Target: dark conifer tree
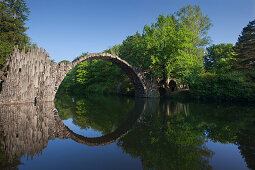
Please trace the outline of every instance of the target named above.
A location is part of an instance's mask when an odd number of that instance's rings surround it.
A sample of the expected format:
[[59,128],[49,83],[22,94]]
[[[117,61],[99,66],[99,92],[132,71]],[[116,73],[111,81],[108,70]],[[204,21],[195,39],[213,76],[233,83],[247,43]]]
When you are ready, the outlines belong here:
[[25,0],[4,0],[0,1],[0,68],[2,68],[4,64],[6,58],[12,51],[14,46],[17,45],[21,48],[29,44],[29,38],[25,32],[29,28],[25,27],[25,23],[28,19],[29,10],[28,8]]
[[249,23],[246,27],[244,27],[241,34],[238,39],[238,41],[236,44],[235,50],[237,54],[238,66],[245,68],[255,65],[255,20],[254,20],[250,22]]

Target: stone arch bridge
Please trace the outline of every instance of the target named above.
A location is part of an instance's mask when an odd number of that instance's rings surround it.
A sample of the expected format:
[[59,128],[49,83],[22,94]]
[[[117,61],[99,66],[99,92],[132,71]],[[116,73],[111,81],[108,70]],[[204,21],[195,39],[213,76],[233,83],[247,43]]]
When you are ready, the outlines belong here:
[[19,51],[17,47],[15,47],[13,53],[9,56],[7,60],[6,65],[0,73],[0,103],[4,104],[7,103],[22,103],[38,101],[53,101],[56,93],[62,81],[68,72],[78,64],[86,60],[100,59],[108,61],[113,63],[120,67],[131,80],[135,89],[135,97],[158,97],[159,95],[156,83],[146,77],[142,70],[138,68],[132,66],[122,59],[117,56],[105,53],[100,53],[87,55],[75,60],[71,62],[64,62],[60,64],[53,62],[51,62],[50,57],[46,51],[42,49],[36,48],[31,48],[26,54],[25,50]]

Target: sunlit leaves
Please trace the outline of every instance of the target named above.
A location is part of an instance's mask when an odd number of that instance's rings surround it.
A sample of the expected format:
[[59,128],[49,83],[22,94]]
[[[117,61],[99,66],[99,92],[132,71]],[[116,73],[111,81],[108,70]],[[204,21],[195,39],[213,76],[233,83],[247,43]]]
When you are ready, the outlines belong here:
[[76,76],[77,78],[77,82],[82,83],[80,84],[85,84],[87,83],[87,79],[86,78],[88,73],[87,69],[88,65],[88,63],[89,62],[85,61],[81,63],[77,66],[77,72],[76,70],[77,74]]
[[147,26],[144,27],[143,36],[145,40],[146,49],[151,57],[152,62],[150,66],[154,73],[162,78],[172,77],[177,78],[183,81],[191,74],[203,71],[202,70],[203,64],[203,58],[196,56],[197,48],[197,41],[198,37],[194,33],[188,29],[186,25],[180,22],[172,15],[167,15],[166,17],[161,14],[158,18],[156,23],[151,25],[151,27]]

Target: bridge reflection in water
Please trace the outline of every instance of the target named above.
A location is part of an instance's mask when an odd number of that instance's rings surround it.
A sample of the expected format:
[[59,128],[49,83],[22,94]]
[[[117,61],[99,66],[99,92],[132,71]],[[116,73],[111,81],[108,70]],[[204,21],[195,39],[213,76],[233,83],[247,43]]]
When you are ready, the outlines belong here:
[[[120,127],[113,132],[99,137],[86,137],[75,133],[66,126],[61,119],[58,114],[53,102],[38,103],[36,106],[32,103],[27,104],[11,105],[5,105],[1,106],[0,110],[1,144],[2,150],[7,154],[9,161],[19,158],[26,155],[32,159],[34,155],[35,156],[40,154],[44,148],[46,148],[49,140],[53,140],[57,138],[64,139],[71,139],[79,143],[85,144],[91,146],[106,145],[116,141],[125,135],[130,131],[142,121],[144,116],[149,112],[153,112],[151,105],[150,100],[136,99],[135,106],[130,112],[128,120]],[[158,102],[153,102],[153,106],[154,104]],[[154,108],[158,108],[154,106]]]
[[[7,158],[10,163],[24,156],[30,157],[39,156],[48,144],[49,140],[62,139],[71,139],[77,142],[90,146],[107,145],[117,141],[117,146],[121,147],[124,153],[128,153],[133,157],[138,157],[140,158],[144,168],[154,168],[158,169],[171,168],[176,168],[184,169],[188,167],[211,169],[210,160],[214,155],[214,151],[206,147],[208,140],[225,144],[228,143],[237,145],[249,168],[254,168],[254,130],[254,123],[255,117],[253,113],[254,107],[223,106],[215,107],[214,105],[190,104],[177,103],[166,101],[159,101],[159,99],[137,99],[133,104],[127,103],[132,107],[124,114],[129,115],[118,125],[113,125],[116,127],[99,137],[87,137],[74,132],[64,124],[61,118],[61,108],[65,108],[56,102],[56,105],[59,110],[60,117],[55,107],[54,103],[50,102],[34,104],[4,105],[0,107],[0,144],[1,150]],[[96,102],[93,100],[92,108],[98,106],[93,106]],[[80,107],[81,111],[86,108]],[[68,109],[71,106],[67,105]],[[65,102],[59,101],[63,104]],[[114,117],[109,118],[114,119]]]

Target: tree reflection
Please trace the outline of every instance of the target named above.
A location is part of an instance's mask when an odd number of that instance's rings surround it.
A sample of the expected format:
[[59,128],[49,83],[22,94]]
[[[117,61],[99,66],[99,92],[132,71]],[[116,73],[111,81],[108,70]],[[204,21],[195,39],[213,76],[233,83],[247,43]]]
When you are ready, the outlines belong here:
[[82,129],[86,129],[90,127],[98,131],[102,132],[102,134],[107,134],[112,132],[122,125],[127,121],[130,116],[130,111],[134,108],[135,100],[131,98],[125,98],[110,96],[100,96],[80,97],[82,98],[76,97],[66,96],[66,97],[56,100],[55,105],[59,111],[59,115],[63,121],[64,120],[72,117],[74,125],[78,125]]
[[211,169],[210,160],[213,157],[214,153],[206,147],[207,140],[209,140],[226,144],[231,143],[239,145],[239,148],[247,163],[249,168],[254,168],[254,164],[252,160],[254,160],[254,143],[255,136],[252,130],[246,130],[249,129],[254,129],[254,108],[250,107],[213,105],[193,104],[185,104],[175,103],[167,101],[162,101],[160,105],[158,112],[151,114],[141,125],[121,139],[118,144],[124,151],[133,157],[141,159],[144,169]]
[[[157,112],[150,116],[150,118],[145,120],[142,125],[138,127],[121,139],[118,143],[119,146],[122,147],[125,152],[130,154],[134,157],[138,157],[140,158],[145,169],[211,169],[209,162],[209,158],[213,157],[213,152],[211,151],[204,145],[205,141],[205,137],[203,125],[199,120],[190,120],[192,117],[186,115],[185,108],[184,106],[182,110],[179,104],[174,109],[172,106],[172,112]],[[169,108],[167,103],[161,104],[161,108]],[[172,103],[168,103],[173,106]],[[167,113],[171,113],[170,115]]]

